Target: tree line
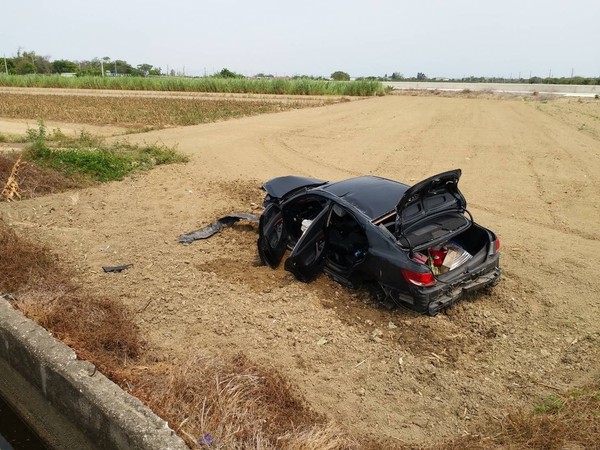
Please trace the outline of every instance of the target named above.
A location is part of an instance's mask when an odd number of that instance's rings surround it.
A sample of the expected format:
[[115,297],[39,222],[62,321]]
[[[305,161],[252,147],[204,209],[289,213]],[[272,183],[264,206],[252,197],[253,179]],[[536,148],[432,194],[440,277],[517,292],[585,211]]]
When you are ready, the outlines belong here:
[[51,60],[49,56],[38,55],[33,51],[22,51],[18,49],[16,56],[10,57],[4,57],[0,64],[0,73],[16,75],[43,74],[41,75],[72,73],[78,76],[99,76],[110,75],[115,76],[119,75],[136,76],[162,75],[162,69],[149,64],[140,64],[134,67],[126,61],[117,59],[113,61],[110,57],[96,58],[90,60],[74,61],[63,59]]
[[[51,60],[49,56],[38,55],[33,51],[22,51],[18,49],[16,56],[6,57],[0,63],[0,74],[24,75],[33,74],[41,74],[45,75],[71,73],[77,76],[155,76],[168,75],[172,76],[183,75],[173,70],[163,73],[161,68],[146,63],[133,66],[126,61],[118,59],[113,60],[109,57],[95,58],[90,60],[74,61],[63,59]],[[583,77],[579,76],[565,77],[546,77],[532,76],[528,78],[478,77],[472,76],[460,78],[447,78],[443,77],[429,78],[424,72],[419,72],[413,77],[407,77],[399,72],[394,72],[390,75],[359,77],[355,80],[378,81],[434,81],[484,83],[509,83],[554,84],[600,85],[600,77]],[[247,77],[225,68],[209,76],[224,78],[245,78]],[[336,71],[330,75],[330,79],[337,81],[349,81],[352,77],[345,71]],[[291,79],[304,78],[319,80],[328,80],[323,76],[297,75]],[[270,74],[258,73],[253,78],[276,78]]]

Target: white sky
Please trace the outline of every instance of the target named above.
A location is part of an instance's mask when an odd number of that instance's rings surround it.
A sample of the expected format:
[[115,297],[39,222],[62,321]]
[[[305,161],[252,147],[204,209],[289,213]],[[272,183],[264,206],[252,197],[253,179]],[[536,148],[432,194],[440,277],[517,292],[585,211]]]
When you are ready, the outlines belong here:
[[376,0],[359,2],[354,0],[253,0],[107,0],[91,2],[82,0],[0,0],[0,54],[15,55],[19,47],[56,59],[81,60],[107,56],[113,59],[123,59],[134,65],[147,63],[166,69],[184,70],[191,75],[215,72],[225,68],[250,76],[259,72],[281,75],[307,74],[328,76],[336,70],[343,70],[353,76],[381,75],[399,72],[408,77],[422,71],[429,77],[495,76],[499,77],[538,76],[570,76],[573,69],[576,75],[600,77],[600,0],[411,0]]

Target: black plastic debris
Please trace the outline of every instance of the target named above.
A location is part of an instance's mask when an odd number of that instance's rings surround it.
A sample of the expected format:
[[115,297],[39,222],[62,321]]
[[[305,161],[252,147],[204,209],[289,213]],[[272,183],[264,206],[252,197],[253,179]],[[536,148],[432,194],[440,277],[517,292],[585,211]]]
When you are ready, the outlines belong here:
[[110,266],[103,266],[102,268],[106,273],[113,272],[120,272],[129,268],[133,267],[133,264],[124,264],[126,265]]
[[232,226],[241,219],[244,219],[254,223],[259,223],[259,217],[253,214],[247,213],[233,213],[226,216],[222,217],[216,221],[200,229],[180,235],[177,241],[184,244],[189,244],[195,240],[206,239],[220,232],[223,228]]

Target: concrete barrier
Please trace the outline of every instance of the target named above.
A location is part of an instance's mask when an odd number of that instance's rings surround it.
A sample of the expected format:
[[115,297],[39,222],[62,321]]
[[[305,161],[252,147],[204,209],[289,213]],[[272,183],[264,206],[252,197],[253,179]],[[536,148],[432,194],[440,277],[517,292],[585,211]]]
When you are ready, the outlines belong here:
[[439,82],[384,82],[383,84],[391,87],[396,90],[434,90],[457,91],[469,90],[474,91],[488,91],[502,93],[527,94],[532,94],[536,92],[540,94],[547,94],[571,96],[593,97],[597,94],[600,94],[600,85],[566,85],[544,84],[512,83],[477,83]]
[[126,393],[103,375],[89,362],[78,360],[73,350],[55,338],[43,328],[25,317],[0,296],[0,394],[12,405],[24,413],[34,429],[55,448],[60,449],[142,449],[183,450],[189,447],[169,428],[167,423],[142,404],[140,400]]

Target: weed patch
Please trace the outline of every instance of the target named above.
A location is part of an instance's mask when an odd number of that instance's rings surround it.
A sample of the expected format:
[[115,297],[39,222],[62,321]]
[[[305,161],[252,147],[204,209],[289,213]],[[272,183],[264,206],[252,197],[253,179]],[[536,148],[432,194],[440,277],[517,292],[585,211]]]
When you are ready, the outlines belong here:
[[1,133],[0,131],[0,143],[22,143],[27,142],[27,138],[23,136],[10,134],[6,133]]
[[65,136],[58,128],[48,133],[42,120],[37,128],[27,129],[27,146],[16,175],[13,170],[22,153],[15,152],[0,154],[0,185],[13,178],[18,188],[17,197],[24,199],[46,194],[87,186],[97,182],[120,180],[134,171],[147,171],[159,165],[187,162],[187,157],[177,152],[175,147],[170,147],[160,144],[150,144],[136,145],[121,141],[105,144],[103,139],[83,131],[76,137]]
[[[563,408],[565,401],[560,397],[552,395],[554,396],[550,396],[543,400],[541,404],[535,407],[534,412],[536,414],[554,414],[559,412]],[[580,393],[575,394],[580,396]]]
[[51,149],[47,147],[34,147],[27,153],[27,157],[41,166],[50,168],[69,177],[79,174],[88,176],[92,179],[100,182],[115,180],[120,180],[134,168],[132,159],[127,155],[118,154],[108,149],[89,149],[79,150],[57,149]]
[[27,158],[41,166],[50,168],[70,178],[75,178],[83,176],[95,181],[103,182],[121,180],[131,172],[149,170],[155,166],[187,161],[185,157],[179,154],[173,149],[160,144],[144,145],[134,145],[122,142],[106,146],[70,148],[54,148],[46,146],[33,146],[26,154]]

